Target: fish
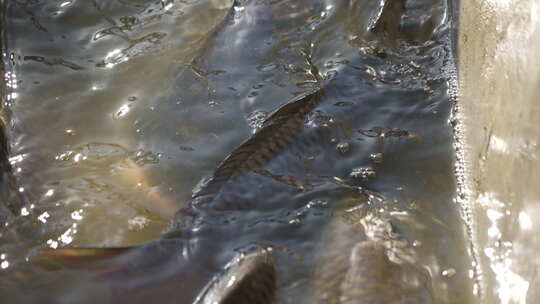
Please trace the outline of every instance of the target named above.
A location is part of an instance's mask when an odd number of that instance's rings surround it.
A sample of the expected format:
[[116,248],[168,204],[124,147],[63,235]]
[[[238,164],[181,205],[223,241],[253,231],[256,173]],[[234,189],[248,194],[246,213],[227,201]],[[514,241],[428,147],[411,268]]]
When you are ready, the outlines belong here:
[[[65,248],[40,250],[31,257],[33,262],[49,269],[82,269],[98,273],[100,280],[113,280],[126,277],[126,273],[139,272],[153,265],[144,265],[148,261],[171,260],[171,254],[189,250],[189,243],[200,236],[192,236],[191,231],[196,230],[197,222],[217,210],[221,211],[228,208],[228,203],[219,199],[218,195],[227,183],[259,170],[269,161],[297,139],[308,115],[315,106],[324,99],[324,90],[320,89],[305,95],[295,98],[273,112],[264,122],[259,130],[232,152],[217,168],[211,179],[196,192],[188,203],[180,209],[172,222],[172,226],[162,239],[141,246],[112,248]],[[200,279],[185,289],[180,288],[182,296],[192,299],[184,303],[274,303],[276,290],[276,268],[275,261],[270,252],[271,248],[244,251],[232,257],[227,266],[216,273],[202,274]],[[189,273],[195,271],[190,269],[198,266],[175,264],[179,268],[173,273],[174,278],[190,277]],[[199,286],[207,286],[197,292],[187,290]],[[118,296],[123,299],[130,298],[129,291]],[[218,250],[211,247],[220,245],[212,244],[210,248],[198,249],[203,251]],[[152,294],[160,293],[153,288]],[[135,302],[139,302],[143,297],[139,297]],[[136,266],[142,260],[142,265]]]
[[227,265],[222,275],[218,277],[208,285],[199,298],[195,302],[195,304],[211,304],[216,303],[229,304],[274,303],[274,298],[277,287],[277,278],[275,260],[271,252],[264,250],[259,250],[251,252]]
[[[40,251],[34,260],[52,269],[77,268],[101,273],[98,278],[105,281],[125,280],[130,274],[144,273],[152,277],[153,263],[171,263],[171,276],[165,276],[168,286],[160,291],[163,286],[149,285],[147,280],[143,280],[148,293],[131,296],[130,288],[118,285],[118,298],[129,300],[136,303],[155,297],[167,304],[168,300],[160,297],[166,293],[175,292],[186,299],[185,303],[203,304],[210,303],[257,303],[264,304],[275,303],[278,290],[278,266],[271,247],[249,249],[232,255],[225,267],[204,262],[211,257],[202,257],[201,254],[230,256],[230,249],[223,247],[226,241],[209,237],[214,231],[212,219],[220,219],[239,209],[236,204],[220,196],[221,192],[236,180],[249,179],[251,174],[259,174],[266,164],[301,138],[301,132],[309,115],[325,98],[325,90],[323,88],[291,100],[268,116],[258,131],[229,154],[216,169],[212,177],[194,194],[192,198],[177,214],[168,233],[162,239],[140,246],[125,248],[64,248]],[[389,221],[375,221],[374,225],[369,223],[371,218],[359,213],[346,211],[352,207],[345,202],[338,212],[338,221],[343,228],[337,232],[327,227],[322,233],[330,234],[317,251],[325,253],[314,263],[321,266],[312,278],[313,298],[310,303],[432,303],[429,276],[406,259],[397,262],[391,258],[396,244],[400,244],[400,237],[395,234]],[[175,253],[197,254],[197,259],[174,262]],[[184,288],[169,285],[176,280],[181,281],[187,278],[193,281]],[[190,253],[190,242],[203,242]],[[377,233],[366,233],[370,227],[376,227]],[[223,235],[233,237],[237,235],[225,231]],[[359,199],[356,204],[362,204],[365,200]]]
[[226,182],[240,175],[260,170],[262,166],[282,150],[298,136],[308,114],[324,96],[324,90],[317,90],[315,93],[308,94],[304,97],[293,100],[277,110],[264,121],[259,131],[233,151],[217,168],[210,180],[193,196],[196,201],[199,198],[217,193]]
[[[112,288],[120,286],[117,290],[112,290],[114,301],[130,299],[134,302],[143,302],[144,297],[155,298],[167,294],[172,291],[183,299],[163,297],[160,302],[205,303],[273,303],[276,290],[276,272],[274,260],[268,252],[269,249],[244,251],[233,256],[225,268],[220,265],[217,270],[206,273],[202,270],[200,276],[190,277],[190,273],[197,273],[195,262],[173,263],[176,270],[167,278],[172,284],[159,288],[151,288],[151,294],[141,295],[133,291],[133,286],[125,289],[121,286],[124,280],[137,273],[147,271],[146,276],[154,270],[153,263],[163,262],[167,264],[175,253],[189,250],[192,239],[189,234],[193,228],[189,226],[197,218],[203,217],[213,209],[224,205],[213,201],[226,183],[237,178],[261,169],[263,165],[288,146],[298,135],[307,116],[325,94],[321,89],[299,96],[288,102],[268,116],[259,131],[233,151],[217,168],[212,177],[177,214],[172,221],[170,232],[166,233],[162,239],[138,246],[107,248],[83,247],[70,247],[54,249],[37,248],[29,254],[30,266],[22,269],[38,266],[47,271],[37,271],[36,275],[53,276],[55,272],[72,272],[76,276],[77,270],[82,270],[92,278],[89,282],[106,281],[111,283]],[[0,147],[4,161],[0,163],[2,171],[12,176],[8,156],[7,138],[3,136]],[[14,204],[6,205],[15,215],[26,204],[24,196]],[[180,280],[193,279],[194,284],[186,283],[184,288],[177,288],[172,277]],[[53,295],[42,295],[38,300],[43,303],[54,302]],[[5,182],[1,184],[9,189],[17,189],[14,185]],[[315,68],[312,75],[315,79],[321,80]],[[25,295],[12,295],[15,302],[18,296],[24,298]],[[5,128],[1,128],[1,135],[6,135]],[[14,200],[7,199],[3,201],[10,203]],[[17,191],[9,192],[18,196]],[[2,290],[3,295],[10,291]]]
[[380,51],[391,52],[398,52],[400,47],[399,42],[421,44],[432,39],[440,27],[447,26],[444,20],[439,13],[433,12],[442,12],[448,9],[447,5],[452,5],[443,1],[431,0],[408,1],[402,0],[381,0],[379,1],[353,1],[349,2],[350,10],[358,11],[358,15],[364,18],[359,18],[358,22],[351,23],[351,32],[354,33],[355,39],[363,40],[362,44],[368,41],[376,42]]
[[427,271],[417,266],[414,262],[416,258],[408,246],[407,242],[395,228],[390,219],[372,210],[363,211],[360,207],[358,198],[351,197],[342,201],[335,218],[334,222],[327,227],[318,250],[319,254],[315,264],[319,266],[312,279],[312,296],[311,303],[361,304],[378,303],[418,303],[427,304],[434,303],[430,277]]

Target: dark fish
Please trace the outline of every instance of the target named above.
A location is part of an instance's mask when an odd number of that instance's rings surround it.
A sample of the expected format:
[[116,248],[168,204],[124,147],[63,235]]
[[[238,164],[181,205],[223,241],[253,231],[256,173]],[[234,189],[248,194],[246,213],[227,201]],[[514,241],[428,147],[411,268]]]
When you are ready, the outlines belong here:
[[[239,303],[274,303],[277,286],[277,273],[274,259],[269,251],[257,250],[234,256],[226,268],[207,261],[211,256],[223,254],[223,245],[219,243],[205,243],[198,253],[205,255],[195,260],[181,259],[184,251],[189,255],[191,242],[197,242],[200,235],[193,235],[194,223],[203,218],[219,203],[219,194],[233,179],[263,170],[264,165],[278,155],[299,137],[308,116],[325,96],[324,88],[296,98],[279,108],[266,119],[259,130],[231,153],[217,168],[211,178],[178,213],[172,224],[173,230],[162,239],[139,247],[125,248],[66,248],[41,251],[33,259],[49,267],[86,269],[98,273],[97,278],[113,286],[119,299],[136,303],[156,299],[163,303],[178,302],[177,296],[182,296],[180,303],[213,303],[220,304]],[[349,239],[337,235],[332,237],[336,244],[330,244],[329,248],[336,248],[335,256],[320,260],[321,270],[315,278],[314,303],[369,303],[379,301],[383,303],[406,303],[399,299],[418,299],[419,303],[426,303],[423,285],[406,289],[400,280],[403,273],[413,273],[410,267],[397,264],[389,260],[384,241],[362,239],[357,217],[347,218],[351,224],[354,237]],[[141,278],[135,292],[129,285],[124,287],[124,281],[141,273],[149,279]],[[170,264],[170,274],[161,274],[162,269],[155,265],[160,263]],[[320,82],[318,73],[312,63],[308,62],[313,69],[312,74]],[[383,288],[393,288],[393,292],[383,292]],[[158,278],[155,283],[150,281],[152,277]]]
[[5,241],[8,239],[12,242],[21,243],[34,235],[36,230],[36,221],[25,221],[20,218],[21,208],[25,206],[28,201],[24,195],[20,191],[9,159],[10,151],[6,129],[7,124],[9,120],[9,111],[0,107],[0,203],[0,224],[4,229],[8,224],[18,220],[17,229],[8,229],[0,232]]
[[16,180],[13,174],[12,167],[9,160],[9,148],[6,131],[5,133],[7,117],[5,117],[9,114],[0,112],[0,200],[6,203],[6,208],[14,215],[18,215],[22,206],[24,205],[24,197],[17,191],[14,189],[18,189]]
[[274,303],[275,297],[275,291],[277,287],[277,279],[274,259],[270,252],[266,250],[257,250],[240,257],[227,266],[223,274],[216,278],[201,295],[201,296],[194,304],[211,304],[215,303],[230,304],[259,304]]
[[[163,240],[149,244],[157,248],[146,252],[144,248],[65,248],[40,252],[38,260],[58,265],[105,272],[104,279],[132,272],[129,268],[133,260],[156,260],[157,252],[168,252],[162,259],[171,259],[170,255],[176,251],[185,250],[191,239],[189,232],[194,219],[202,217],[218,203],[217,196],[229,181],[252,172],[259,172],[264,165],[282,151],[299,136],[308,115],[324,97],[323,89],[293,100],[278,109],[265,120],[261,129],[237,148],[219,165],[210,181],[195,194],[192,201],[180,210],[172,225],[177,228],[167,234]],[[321,267],[315,273],[311,303],[432,303],[429,277],[407,260],[397,263],[390,258],[393,244],[399,242],[398,237],[392,234],[390,224],[380,222],[376,237],[366,238],[364,215],[357,212],[339,212],[341,225],[346,228],[336,232],[330,230],[329,243],[324,243],[323,256],[315,263]],[[194,296],[188,296],[185,303],[203,304],[208,303],[228,304],[257,303],[263,304],[274,303],[277,286],[277,275],[275,262],[271,252],[267,250],[256,250],[236,255],[223,270],[193,277],[193,287],[207,285]],[[189,279],[198,270],[187,270],[180,267],[175,275],[167,280],[169,284],[176,279]],[[218,243],[204,249],[208,256],[223,250]],[[172,249],[162,248],[160,242],[174,242]],[[158,293],[158,287],[148,286],[149,290]],[[110,259],[121,260],[121,267]],[[186,293],[181,287],[177,292]],[[137,269],[136,273],[145,271]],[[197,261],[186,261],[193,264]],[[143,297],[137,297],[136,302]]]
[[230,154],[218,167],[212,177],[193,197],[196,198],[208,195],[216,194],[225,183],[234,177],[259,170],[267,162],[280,152],[298,136],[308,114],[324,96],[324,91],[321,90],[293,100],[277,110],[266,119],[259,130],[250,138],[243,143]]
[[312,303],[358,304],[387,303],[405,304],[405,303],[428,304],[433,303],[433,299],[429,275],[410,261],[412,258],[399,234],[394,231],[390,221],[370,214],[365,215],[356,208],[349,212],[351,206],[343,206],[330,229],[326,229],[326,235],[323,239],[316,264],[320,266],[315,273],[313,279]]
[[[66,248],[39,250],[30,254],[30,260],[36,265],[41,265],[44,269],[66,271],[78,269],[95,275],[96,281],[109,281],[114,296],[132,303],[158,299],[162,303],[191,303],[234,304],[250,303],[269,304],[275,302],[276,282],[276,272],[274,259],[269,251],[257,250],[236,256],[224,270],[216,269],[209,271],[193,261],[176,262],[175,253],[188,250],[191,239],[188,233],[189,229],[173,231],[160,240],[139,246],[122,248]],[[179,211],[173,222],[173,227],[189,227],[194,215],[204,214],[200,202],[203,197],[208,208],[212,208],[212,200],[227,182],[239,176],[259,170],[266,163],[286,148],[300,133],[307,116],[324,96],[323,89],[296,98],[279,108],[266,119],[259,130],[230,154],[218,167],[209,182],[200,189],[186,206]],[[171,276],[164,275],[155,285],[134,283],[141,288],[126,287],[124,283],[127,279],[136,278],[139,273],[152,277],[152,271],[162,271],[154,263],[166,264],[171,262]],[[4,161],[0,162],[1,172],[11,173],[8,159],[7,140],[0,138],[0,151],[5,157]],[[306,58],[316,81],[322,80],[314,65]],[[45,294],[39,301],[44,303],[53,302]],[[15,211],[20,210],[22,203],[10,207]],[[3,181],[2,185],[11,189],[17,188]],[[142,289],[142,284],[150,290],[151,294]],[[202,291],[197,289],[207,285]],[[146,281],[142,278],[134,281]]]
[[387,46],[392,52],[398,50],[399,42],[416,43],[421,44],[433,38],[436,34],[439,27],[444,26],[444,14],[440,14],[447,9],[448,4],[444,1],[432,0],[420,0],[416,1],[398,0],[379,0],[375,1],[350,1],[351,10],[356,10],[359,16],[364,16],[361,19],[351,23],[352,26],[351,31],[358,35],[357,39],[364,41],[374,40],[383,44],[378,46],[383,49]]

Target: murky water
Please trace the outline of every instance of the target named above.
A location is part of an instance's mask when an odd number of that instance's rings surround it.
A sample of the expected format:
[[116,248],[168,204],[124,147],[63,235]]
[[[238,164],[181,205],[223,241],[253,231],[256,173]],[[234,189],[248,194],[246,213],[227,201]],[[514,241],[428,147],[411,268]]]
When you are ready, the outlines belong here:
[[[9,198],[2,215],[7,225],[2,228],[0,294],[14,303],[36,301],[58,303],[158,299],[162,302],[191,303],[209,282],[236,254],[257,247],[271,248],[276,258],[278,284],[277,303],[351,301],[387,294],[386,302],[401,297],[415,303],[468,303],[474,300],[468,247],[455,196],[453,132],[449,121],[456,85],[453,56],[451,9],[446,1],[429,0],[397,2],[347,1],[11,1],[3,3],[3,44],[6,75],[6,130],[16,186],[5,191],[17,199]],[[320,94],[296,132],[291,129],[287,145],[255,168],[246,161],[248,170],[224,184],[213,196],[208,210],[186,205],[195,189],[200,189],[223,159],[258,130],[268,130],[263,123],[272,111],[315,91]],[[103,266],[131,264],[125,274],[96,280],[94,270],[65,268],[53,271],[28,262],[26,258],[44,247],[133,245],[159,239],[180,207],[203,214],[193,223],[183,213],[175,218],[167,241],[158,241]],[[365,276],[385,272],[388,276]],[[339,286],[325,283],[335,279]]]

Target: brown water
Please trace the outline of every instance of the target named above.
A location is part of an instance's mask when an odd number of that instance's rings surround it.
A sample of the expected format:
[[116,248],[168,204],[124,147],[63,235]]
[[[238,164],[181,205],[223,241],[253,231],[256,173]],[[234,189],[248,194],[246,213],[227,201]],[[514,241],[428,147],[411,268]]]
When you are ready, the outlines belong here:
[[[324,270],[326,258],[347,259],[355,245],[375,238],[370,231],[386,223],[403,245],[379,251],[383,254],[394,252],[393,262],[382,259],[382,265],[402,281],[417,271],[428,280],[426,289],[436,303],[468,303],[474,301],[468,245],[455,197],[453,132],[449,120],[456,88],[453,54],[451,9],[446,1],[406,1],[404,6],[382,7],[370,1],[140,1],[3,1],[3,45],[7,84],[5,112],[10,113],[6,129],[11,150],[10,161],[18,185],[10,191],[19,191],[25,200],[22,205],[9,201],[19,212],[13,215],[3,209],[5,223],[1,245],[0,296],[16,303],[54,300],[58,302],[119,301],[86,270],[47,271],[26,261],[27,255],[42,247],[135,245],[159,238],[177,209],[185,205],[197,187],[238,144],[250,137],[270,112],[298,96],[323,87],[325,96],[305,120],[299,139],[263,167],[274,176],[291,178],[304,187],[296,187],[252,173],[225,186],[221,193],[249,203],[247,208],[206,220],[211,224],[189,227],[196,236],[190,243],[195,249],[187,254],[183,243],[144,253],[148,260],[136,278],[113,282],[119,290],[137,290],[131,300],[155,299],[190,303],[207,278],[223,267],[234,252],[255,246],[273,246],[278,262],[278,303],[306,302],[306,293],[316,295],[320,288],[317,279]],[[172,277],[182,282],[177,299],[155,290],[158,281]],[[310,58],[325,80],[316,83],[306,56]],[[378,279],[359,276],[360,284]],[[183,226],[181,216],[173,226]],[[182,263],[174,262],[181,251]],[[351,211],[354,222],[346,221]]]

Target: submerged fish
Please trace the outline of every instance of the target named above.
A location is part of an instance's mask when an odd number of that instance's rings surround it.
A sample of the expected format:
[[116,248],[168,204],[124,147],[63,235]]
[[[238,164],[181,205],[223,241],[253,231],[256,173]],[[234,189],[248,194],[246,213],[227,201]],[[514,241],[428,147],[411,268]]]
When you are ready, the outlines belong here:
[[[192,234],[199,230],[200,222],[212,217],[215,211],[233,210],[238,207],[234,202],[230,203],[219,196],[221,190],[229,182],[260,170],[265,164],[297,138],[309,113],[324,96],[324,90],[319,90],[313,93],[295,99],[278,109],[265,120],[261,129],[237,148],[219,165],[211,179],[194,195],[192,200],[179,211],[172,224],[171,230],[163,239],[140,247],[126,248],[65,248],[41,251],[34,257],[35,261],[50,268],[81,268],[98,272],[98,277],[112,281],[126,279],[126,274],[145,271],[145,276],[153,276],[149,273],[158,261],[169,261],[173,270],[167,280],[169,285],[174,277],[178,280],[193,280],[183,286],[163,286],[167,293],[175,292],[186,299],[183,303],[273,303],[276,290],[276,266],[268,248],[250,250],[235,254],[226,269],[211,273],[198,268],[197,261],[171,261],[172,257],[190,251],[190,244],[202,236]],[[221,244],[214,243],[195,249],[203,254],[230,254],[220,251]],[[125,286],[114,291],[115,297],[132,299],[130,292]],[[159,297],[162,293],[153,289],[147,297]],[[162,302],[178,302],[178,300],[163,298]],[[146,296],[138,296],[134,300],[139,301]]]
[[407,247],[406,241],[397,233],[389,220],[370,212],[366,214],[358,209],[357,199],[351,199],[343,202],[335,221],[326,230],[322,241],[323,249],[318,250],[319,254],[316,264],[320,265],[314,275],[312,287],[312,303],[368,304],[373,303],[434,303],[433,298],[430,278],[428,273],[413,263],[414,256]]
[[[218,167],[213,176],[178,213],[172,224],[171,230],[163,239],[140,247],[126,248],[69,248],[41,251],[35,259],[49,266],[82,268],[100,273],[98,279],[111,282],[114,302],[118,298],[137,302],[158,297],[162,303],[179,301],[163,297],[167,294],[175,294],[185,299],[179,303],[274,303],[277,290],[278,267],[272,255],[272,247],[250,249],[236,253],[227,248],[227,240],[210,236],[217,229],[224,229],[223,238],[233,238],[239,235],[227,231],[227,227],[213,227],[215,221],[239,210],[243,212],[250,209],[228,198],[221,193],[230,184],[250,178],[250,174],[261,174],[265,164],[298,139],[307,116],[325,97],[324,88],[315,92],[293,100],[277,110],[265,121],[262,128],[231,153]],[[348,217],[344,214],[345,221],[354,228],[339,233],[347,236],[330,236],[333,241],[327,246],[334,250],[324,251],[327,255],[317,262],[322,271],[315,273],[313,294],[316,298],[310,303],[371,303],[375,301],[386,303],[430,303],[428,280],[423,276],[416,275],[416,269],[407,263],[399,264],[389,260],[387,243],[392,240],[366,239],[360,227],[359,217]],[[149,277],[134,285],[146,291],[132,292],[130,284],[124,285],[127,279],[138,272]],[[223,270],[211,260],[213,255],[226,257],[220,261],[229,261]],[[170,274],[155,273],[163,263],[170,264]],[[246,229],[244,224],[240,223],[232,229]],[[154,275],[158,278],[157,282],[149,283]],[[413,276],[420,278],[415,281],[406,281]],[[197,254],[197,259],[182,258]],[[383,292],[390,287],[392,292]],[[183,282],[175,286],[174,281]],[[191,248],[194,242],[196,248]]]
[[223,274],[215,279],[201,294],[201,296],[194,302],[197,304],[211,304],[215,303],[232,304],[270,303],[274,302],[274,298],[277,286],[277,277],[274,259],[270,252],[264,250],[262,251],[255,251],[248,254],[237,259],[225,267]]

